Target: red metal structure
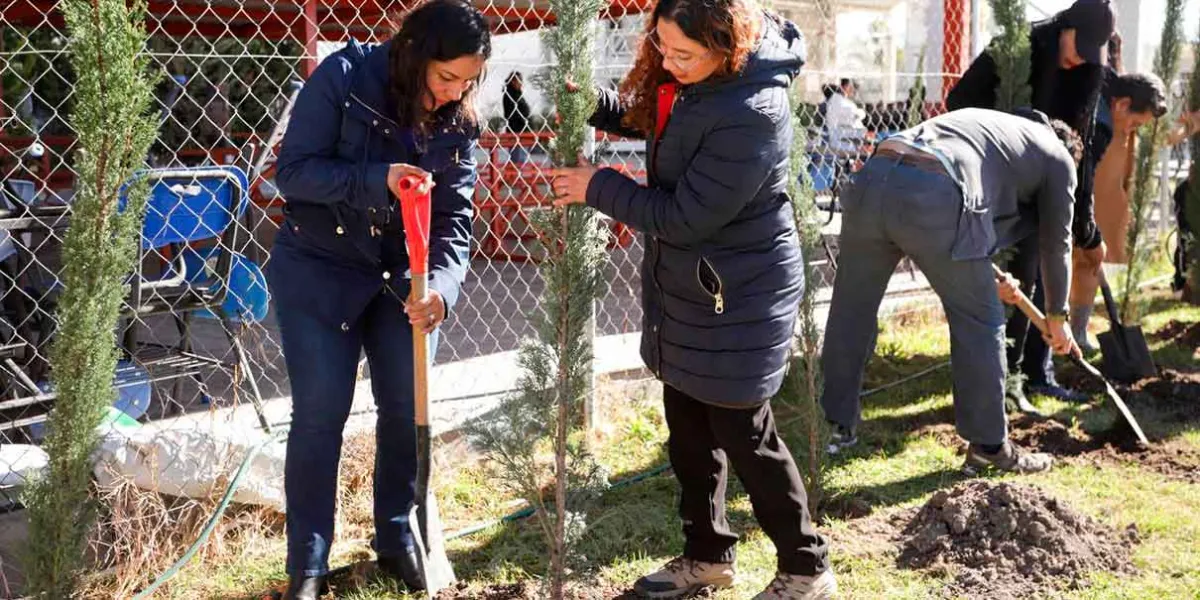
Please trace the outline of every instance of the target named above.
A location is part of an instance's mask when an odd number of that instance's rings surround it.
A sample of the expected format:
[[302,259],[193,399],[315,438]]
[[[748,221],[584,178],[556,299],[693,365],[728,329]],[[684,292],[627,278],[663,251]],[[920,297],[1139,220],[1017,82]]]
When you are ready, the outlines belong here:
[[[421,0],[175,0],[148,0],[146,22],[150,34],[177,38],[198,37],[298,42],[304,46],[299,72],[305,78],[316,68],[318,42],[339,42],[352,37],[361,40],[381,41],[389,36],[402,12],[419,4]],[[521,260],[529,257],[505,250],[502,240],[527,241],[532,236],[516,231],[526,209],[548,205],[545,175],[535,166],[521,168],[500,160],[497,150],[548,142],[546,134],[511,135],[486,133],[481,145],[493,159],[481,169],[481,183],[477,198],[478,213],[488,226],[478,252],[490,258]],[[496,34],[528,31],[556,23],[547,0],[471,0],[491,23]],[[0,3],[0,21],[7,26],[66,28],[61,14],[56,8],[59,0],[5,0]],[[62,165],[51,164],[51,156],[68,157],[75,139],[68,136],[42,136],[37,140],[52,149],[42,159],[40,184],[56,190],[72,186],[73,173]],[[192,160],[208,160],[218,164],[228,164],[241,157],[241,147],[220,146],[212,148],[176,150],[178,156]],[[276,223],[281,219],[277,210],[283,199],[263,194],[263,184],[272,175],[269,169],[255,175],[254,200]],[[608,19],[644,12],[652,6],[654,0],[613,0],[599,17]],[[10,136],[0,129],[0,157],[32,144],[33,138]],[[237,141],[249,147],[261,147],[266,141],[254,137]],[[627,229],[616,230],[618,242],[626,246],[631,239]]]

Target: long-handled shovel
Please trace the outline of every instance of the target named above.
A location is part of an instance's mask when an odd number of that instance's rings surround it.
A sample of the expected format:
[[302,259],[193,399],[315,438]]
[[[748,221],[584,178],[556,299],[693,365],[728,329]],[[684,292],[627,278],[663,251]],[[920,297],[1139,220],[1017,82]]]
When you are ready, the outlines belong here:
[[1109,284],[1101,270],[1100,279],[1101,289],[1110,321],[1110,331],[1099,334],[1098,338],[1102,352],[1102,369],[1105,375],[1117,381],[1131,383],[1140,379],[1157,376],[1157,370],[1141,327],[1124,325],[1119,317]]
[[[1083,359],[1082,353],[1076,346],[1068,356],[1072,362],[1096,380],[1104,385],[1107,395],[1114,403],[1141,443],[1145,445],[1150,445],[1139,424],[1122,399],[1108,380],[1093,366]],[[1042,312],[1022,293],[1018,289],[1017,296],[1017,306],[1043,335],[1049,335],[1046,319]],[[998,279],[1003,278],[1006,274],[993,264],[993,268]]]
[[[456,578],[445,550],[445,542],[434,492],[430,485],[432,440],[431,442],[428,379],[427,335],[418,328],[413,327],[414,362],[415,413],[418,465],[416,487],[416,500],[409,522],[416,522],[418,527],[414,534],[420,566],[423,573],[428,597],[453,584]],[[420,193],[421,179],[414,176],[402,178],[398,185],[412,280],[412,292],[415,297],[426,298],[428,283],[428,250],[431,206],[429,193]]]

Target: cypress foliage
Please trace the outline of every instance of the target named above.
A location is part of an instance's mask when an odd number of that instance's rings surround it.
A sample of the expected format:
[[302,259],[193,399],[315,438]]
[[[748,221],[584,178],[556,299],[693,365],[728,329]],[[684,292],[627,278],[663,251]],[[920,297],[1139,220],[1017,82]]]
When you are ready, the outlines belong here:
[[83,568],[88,533],[95,519],[96,505],[91,490],[92,455],[97,446],[103,411],[115,398],[112,384],[118,357],[115,332],[126,291],[124,279],[135,266],[142,214],[148,190],[145,184],[131,186],[124,209],[119,204],[119,188],[143,165],[157,130],[154,120],[148,117],[153,100],[146,42],[144,3],[121,0],[65,0],[59,4],[71,33],[70,60],[77,77],[71,122],[79,137],[75,165],[78,176],[70,226],[64,237],[62,279],[64,287],[57,314],[59,329],[51,351],[52,379],[57,395],[44,446],[49,456],[49,467],[29,488],[25,499],[30,519],[27,576],[32,596],[57,599],[73,597]]
[[[1132,218],[1128,234],[1127,270],[1122,293],[1121,306],[1122,318],[1127,322],[1136,322],[1138,315],[1139,288],[1155,247],[1154,243],[1146,238],[1149,214],[1158,190],[1154,175],[1154,166],[1164,142],[1174,111],[1169,112],[1143,128],[1139,133],[1133,187],[1130,197],[1130,207]],[[1168,0],[1166,17],[1159,47],[1155,57],[1153,71],[1165,82],[1173,82],[1178,73],[1183,37],[1182,25],[1185,0]]]
[[[606,262],[606,235],[595,212],[584,206],[572,206],[534,215],[531,219],[549,253],[539,268],[545,287],[535,319],[539,338],[524,344],[518,360],[523,372],[516,392],[506,399],[490,421],[473,423],[467,430],[498,467],[499,482],[528,501],[548,545],[550,598],[562,599],[572,547],[586,530],[585,508],[607,485],[607,476],[586,448],[586,433],[578,430],[592,375],[593,341],[588,327],[593,303],[605,287],[601,266]],[[576,92],[567,92],[567,82],[592,82],[593,24],[604,0],[550,0],[558,25],[545,33],[545,40],[558,64],[545,79],[547,90],[558,106],[553,159],[557,166],[576,166],[589,132],[587,121],[597,104],[591,85],[584,85]],[[548,502],[542,489],[552,481],[554,500]],[[551,461],[543,458],[549,449],[554,453]]]
[[1032,101],[1032,89],[1029,83],[1032,71],[1031,42],[1031,27],[1025,16],[1025,0],[989,0],[996,22],[1002,29],[1001,34],[994,39],[989,46],[988,52],[995,62],[999,80],[996,92],[996,110],[1009,111],[1015,108],[1030,105]]

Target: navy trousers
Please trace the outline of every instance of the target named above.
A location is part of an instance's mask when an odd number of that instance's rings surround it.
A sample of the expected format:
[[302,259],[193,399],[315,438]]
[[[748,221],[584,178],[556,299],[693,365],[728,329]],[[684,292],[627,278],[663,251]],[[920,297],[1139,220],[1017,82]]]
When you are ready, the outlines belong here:
[[[381,555],[399,555],[415,545],[408,518],[414,502],[416,470],[412,330],[399,298],[384,291],[375,297],[356,321],[342,325],[321,317],[310,299],[294,292],[303,279],[331,294],[337,294],[338,282],[326,281],[305,272],[306,257],[289,244],[276,244],[269,273],[292,395],[292,421],[287,444],[285,472],[286,524],[288,543],[287,572],[292,577],[324,575],[328,570],[328,559],[333,538],[338,469],[344,427],[351,409],[359,359],[364,351],[370,368],[371,386],[377,410],[374,488],[375,550]],[[436,348],[436,338],[431,336],[430,345]]]

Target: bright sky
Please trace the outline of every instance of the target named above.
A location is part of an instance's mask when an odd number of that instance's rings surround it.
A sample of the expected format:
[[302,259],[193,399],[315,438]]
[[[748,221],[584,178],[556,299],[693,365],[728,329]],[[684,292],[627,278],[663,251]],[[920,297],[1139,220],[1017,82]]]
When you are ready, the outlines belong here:
[[[1142,21],[1142,35],[1153,35],[1156,40],[1164,25],[1167,0],[1140,0]],[[1030,0],[1028,15],[1032,18],[1037,18],[1057,12],[1070,6],[1074,0]],[[1184,18],[1184,33],[1190,39],[1195,39],[1200,28],[1200,0],[1188,0],[1183,12]],[[1114,4],[1122,5],[1127,3],[1118,1]]]

